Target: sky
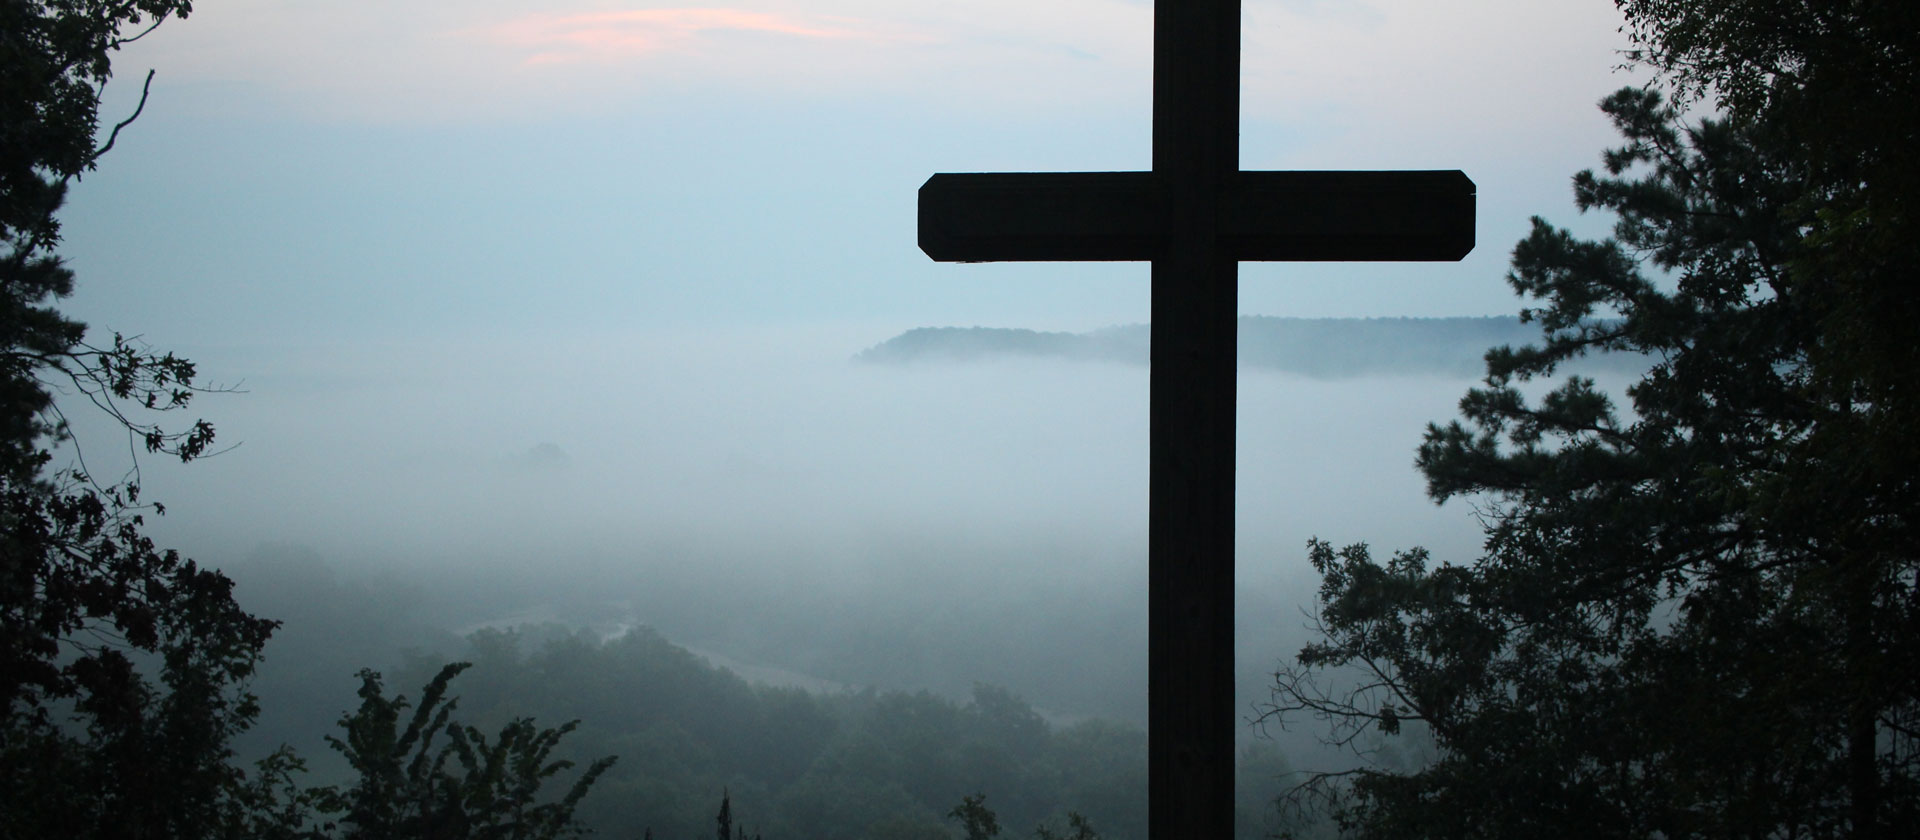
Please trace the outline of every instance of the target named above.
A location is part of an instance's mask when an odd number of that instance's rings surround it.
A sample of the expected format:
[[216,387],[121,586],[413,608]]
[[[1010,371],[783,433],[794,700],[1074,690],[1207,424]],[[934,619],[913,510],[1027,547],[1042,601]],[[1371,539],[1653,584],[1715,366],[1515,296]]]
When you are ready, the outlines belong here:
[[[912,325],[951,324],[1079,330],[1147,320],[1146,265],[935,265],[915,248],[914,190],[935,171],[1141,170],[1149,166],[1151,4],[1121,0],[793,0],[696,7],[630,2],[231,0],[201,4],[188,20],[170,22],[120,55],[104,120],[129,112],[145,69],[158,71],[146,111],[77,191],[67,215],[68,255],[86,279],[74,305],[95,320],[181,341],[272,341],[542,331],[841,326],[870,330],[874,341]],[[1245,265],[1241,305],[1249,314],[1318,316],[1487,315],[1516,308],[1501,278],[1507,253],[1535,213],[1572,221],[1568,183],[1611,139],[1594,103],[1621,84],[1619,17],[1607,0],[1406,0],[1374,2],[1247,0],[1244,6],[1242,167],[1250,169],[1460,168],[1479,184],[1478,248],[1462,264]]]
[[[852,354],[915,326],[984,326],[1077,331],[1148,320],[1147,264],[936,265],[915,247],[915,190],[934,172],[1131,170],[1150,166],[1151,4],[1129,0],[745,0],[701,7],[619,0],[208,0],[120,53],[101,119],[109,125],[133,111],[147,69],[157,73],[144,112],[70,196],[62,251],[80,278],[67,309],[104,337],[117,330],[196,360],[205,383],[237,389],[195,403],[233,451],[183,468],[145,461],[146,495],[170,506],[155,532],[201,558],[231,559],[263,543],[294,542],[337,560],[512,566],[629,562],[636,554],[701,558],[747,580],[838,579],[852,592],[876,576],[911,581],[973,538],[983,573],[1011,577],[1112,561],[1144,576],[1146,378],[1140,370],[1080,367],[878,370],[850,364]],[[1618,14],[1608,0],[1244,0],[1241,167],[1248,169],[1462,169],[1478,184],[1478,247],[1460,264],[1245,264],[1241,310],[1266,316],[1475,316],[1513,313],[1519,305],[1502,280],[1508,252],[1536,214],[1594,233],[1606,220],[1576,218],[1568,185],[1613,139],[1595,103],[1624,84]],[[1410,462],[1424,421],[1448,417],[1467,382],[1313,383],[1242,373],[1240,444],[1241,556],[1263,576],[1300,574],[1306,537],[1473,547],[1472,510],[1429,505]]]

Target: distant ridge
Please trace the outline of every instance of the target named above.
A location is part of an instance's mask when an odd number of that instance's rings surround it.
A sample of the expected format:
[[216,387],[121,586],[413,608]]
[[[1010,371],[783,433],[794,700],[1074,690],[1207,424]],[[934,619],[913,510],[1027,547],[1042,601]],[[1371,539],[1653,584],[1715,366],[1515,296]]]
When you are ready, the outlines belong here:
[[[1477,378],[1484,374],[1484,353],[1493,346],[1536,344],[1540,335],[1539,325],[1522,323],[1514,316],[1431,318],[1301,318],[1242,316],[1239,322],[1239,356],[1241,367],[1274,370],[1327,379],[1384,375]],[[910,330],[855,355],[855,361],[882,364],[957,363],[1013,358],[1043,358],[1145,365],[1149,362],[1150,325],[1136,324],[1104,328],[1087,333],[1041,332],[1026,329],[975,327],[925,327]]]

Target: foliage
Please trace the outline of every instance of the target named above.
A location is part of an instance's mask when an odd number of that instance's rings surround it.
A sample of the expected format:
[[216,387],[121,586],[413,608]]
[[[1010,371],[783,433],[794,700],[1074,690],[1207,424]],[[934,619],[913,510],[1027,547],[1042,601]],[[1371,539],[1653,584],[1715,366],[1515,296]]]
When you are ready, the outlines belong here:
[[[404,729],[398,726],[403,713],[413,705],[402,695],[386,698],[379,673],[361,670],[360,709],[340,720],[346,739],[328,736],[328,743],[348,759],[359,780],[345,792],[323,788],[315,797],[322,813],[337,814],[349,827],[343,838],[551,838],[584,834],[573,812],[595,781],[615,762],[611,756],[593,761],[558,801],[539,802],[539,791],[546,780],[574,766],[572,760],[552,760],[552,752],[579,721],[541,731],[530,718],[517,718],[505,724],[491,744],[481,730],[449,720],[458,700],[446,696],[448,683],[471,663],[447,664],[426,686]],[[435,750],[434,740],[442,734],[448,742]]]
[[[210,452],[215,430],[203,420],[177,430],[151,421],[149,412],[181,411],[201,389],[193,363],[116,334],[106,347],[87,343],[85,326],[58,312],[53,303],[72,292],[74,276],[55,253],[60,231],[57,215],[69,184],[93,168],[146,103],[142,102],[96,146],[100,98],[111,75],[110,53],[171,17],[185,17],[191,6],[182,0],[108,3],[0,1],[0,207],[0,707],[0,788],[9,792],[0,811],[0,836],[211,836],[260,832],[260,814],[250,807],[298,764],[284,753],[266,761],[255,779],[230,765],[228,743],[258,712],[244,685],[274,624],[248,615],[234,604],[229,579],[157,546],[143,534],[144,516],[164,509],[141,499],[137,470],[106,484],[86,470],[57,396],[83,398],[127,430],[130,448],[190,460]],[[70,446],[74,466],[55,465],[54,446]]]
[[[732,805],[730,791],[723,790],[720,809],[716,816],[716,840],[748,840],[748,836],[744,825],[736,826],[733,820]],[[756,832],[752,835],[752,840],[760,840],[760,834]],[[651,836],[651,830],[647,829],[646,834]]]
[[958,702],[924,692],[852,691],[826,694],[748,683],[642,627],[604,642],[585,634],[556,634],[537,645],[527,643],[539,630],[482,630],[469,638],[473,669],[462,677],[461,716],[480,725],[532,715],[587,719],[572,741],[574,756],[586,749],[620,753],[622,760],[604,774],[578,812],[581,820],[603,834],[634,837],[644,829],[663,839],[712,835],[715,797],[754,809],[750,824],[741,819],[744,806],[730,811],[735,825],[780,840],[849,837],[923,838],[947,836],[950,805],[973,792],[989,795],[1015,825],[1037,825],[1078,808],[1114,837],[1144,836],[1145,734],[1135,727],[1099,720],[1054,727],[1017,696],[994,686],[978,685],[970,701]]
[[1070,812],[1067,817],[1068,826],[1065,832],[1056,831],[1044,823],[1036,827],[1035,834],[1037,840],[1099,840],[1099,835],[1094,829],[1090,820],[1078,812]]
[[203,453],[212,442],[212,428],[201,422],[178,434],[132,420],[119,406],[125,402],[162,410],[184,407],[193,392],[194,366],[169,354],[153,354],[117,336],[109,349],[84,344],[85,326],[62,315],[49,304],[72,293],[73,274],[53,252],[61,237],[57,214],[70,183],[92,169],[143,108],[147,98],[96,147],[99,104],[111,74],[110,54],[174,16],[185,17],[192,7],[184,0],[144,0],[113,4],[3,0],[0,9],[0,126],[0,215],[0,371],[0,474],[10,485],[33,482],[47,462],[41,445],[64,432],[49,388],[70,384],[139,434],[150,452],[164,450],[186,459]]
[[[954,807],[947,815],[948,819],[959,823],[964,833],[965,840],[991,840],[1001,832],[997,814],[985,804],[986,794],[964,795],[960,805]],[[1067,816],[1068,828],[1063,832],[1044,822],[1036,826],[1033,834],[1037,840],[1099,840],[1099,835],[1094,829],[1090,820],[1078,812],[1069,812]]]
[[1795,145],[1813,154],[1817,166],[1852,169],[1851,178],[1892,188],[1888,200],[1910,201],[1913,183],[1885,184],[1891,169],[1914,170],[1906,152],[1920,122],[1910,105],[1920,94],[1920,7],[1895,0],[1824,2],[1820,0],[1617,0],[1635,47],[1628,59],[1656,70],[1678,95],[1689,100],[1710,97],[1729,115],[1739,119],[1766,116],[1790,132]]
[[[1920,818],[1917,724],[1915,477],[1880,460],[1912,464],[1911,447],[1888,421],[1913,379],[1909,369],[1893,388],[1822,294],[1840,285],[1886,291],[1906,278],[1878,257],[1834,261],[1835,209],[1854,196],[1763,113],[1689,125],[1654,91],[1625,89],[1601,105],[1627,142],[1605,156],[1605,174],[1575,178],[1577,204],[1618,217],[1611,239],[1585,242],[1540,220],[1515,249],[1509,283],[1542,305],[1521,314],[1544,328],[1541,345],[1489,351],[1487,384],[1461,400],[1463,420],[1429,428],[1417,460],[1434,499],[1477,498],[1486,527],[1485,554],[1475,566],[1434,565],[1418,548],[1379,563],[1365,547],[1309,543],[1321,584],[1320,640],[1280,673],[1270,716],[1328,722],[1333,741],[1364,748],[1368,732],[1433,739],[1440,751],[1428,765],[1403,774],[1374,768],[1312,778],[1294,796],[1328,807],[1345,830],[1361,836],[1537,836],[1573,826],[1605,836],[1864,836]],[[1595,381],[1575,376],[1532,398],[1521,387],[1590,352],[1645,353],[1652,368],[1624,392],[1633,402],[1625,417]]]
[[1901,432],[1920,422],[1913,378],[1920,365],[1920,344],[1912,340],[1913,325],[1920,320],[1920,297],[1911,293],[1920,256],[1920,157],[1912,154],[1920,128],[1920,4],[1896,0],[1703,0],[1618,0],[1636,47],[1630,58],[1654,70],[1684,98],[1712,98],[1731,121],[1765,134],[1764,141],[1806,161],[1812,188],[1806,198],[1807,234],[1788,266],[1803,309],[1829,339],[1812,349],[1812,373],[1838,394],[1876,405],[1872,429],[1859,442],[1878,449],[1859,463],[1874,470],[1862,480],[1897,480],[1920,469],[1920,448],[1904,445]]
[[105,143],[95,147],[101,94],[111,77],[111,54],[172,17],[184,18],[192,11],[189,0],[141,0],[110,4],[74,2],[70,0],[6,0],[0,3],[0,31],[7,35],[0,43],[0,64],[8,71],[0,76],[0,123],[9,127],[0,137],[0,236],[17,249],[25,243],[31,252],[50,247],[58,240],[59,225],[54,216],[67,182],[94,168],[133,116],[116,125]]
[[991,840],[1000,833],[997,815],[985,805],[986,794],[971,794],[962,796],[962,801],[947,814],[948,818],[960,824],[964,832],[965,840]]

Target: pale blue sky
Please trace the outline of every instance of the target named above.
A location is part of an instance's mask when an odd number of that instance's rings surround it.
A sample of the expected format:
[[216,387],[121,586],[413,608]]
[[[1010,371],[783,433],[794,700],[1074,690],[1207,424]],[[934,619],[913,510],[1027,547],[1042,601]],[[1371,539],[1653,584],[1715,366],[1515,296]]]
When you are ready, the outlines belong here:
[[[1078,330],[1147,318],[1145,265],[934,265],[914,248],[914,189],[934,171],[1138,169],[1149,164],[1150,5],[1116,0],[749,0],[702,8],[635,2],[229,0],[208,3],[125,52],[107,118],[122,114],[147,67],[159,70],[148,111],[76,193],[67,217],[68,254],[83,278],[75,308],[99,324],[187,343],[388,337],[444,330],[465,334],[809,324],[858,327],[879,337],[920,324],[978,324]],[[1515,306],[1501,279],[1507,252],[1533,212],[1570,220],[1567,181],[1610,140],[1593,102],[1620,84],[1618,18],[1607,0],[1398,0],[1366,3],[1246,0],[1243,165],[1247,168],[1462,168],[1480,185],[1479,248],[1461,265],[1246,266],[1242,309],[1271,315],[1440,315],[1509,313]]]
[[[874,370],[848,364],[851,354],[917,325],[980,325],[1075,331],[1148,319],[1146,265],[935,265],[915,248],[915,190],[935,171],[1144,169],[1150,162],[1150,5],[1116,0],[736,0],[725,6],[667,8],[617,0],[208,0],[121,55],[104,119],[128,113],[147,68],[159,71],[146,113],[77,189],[65,217],[78,317],[188,354],[213,383],[243,382],[248,393],[196,405],[239,450],[181,470],[149,465],[147,495],[169,504],[160,535],[201,558],[236,557],[261,541],[300,541],[335,559],[577,560],[629,556],[648,545],[762,546],[734,553],[740,563],[893,562],[902,551],[886,534],[1035,534],[976,552],[989,571],[1082,544],[1134,574],[1144,571],[1146,379],[1139,369]],[[1245,0],[1242,164],[1249,169],[1461,168],[1479,184],[1478,249],[1462,264],[1246,265],[1243,312],[1295,316],[1489,315],[1517,309],[1501,276],[1531,213],[1573,221],[1568,180],[1613,140],[1594,103],[1620,85],[1618,17],[1608,0]],[[1273,574],[1299,575],[1305,539],[1477,542],[1469,512],[1427,504],[1410,462],[1424,420],[1446,418],[1466,382],[1305,383],[1242,375],[1241,550]],[[564,451],[554,474],[525,472],[527,452]]]

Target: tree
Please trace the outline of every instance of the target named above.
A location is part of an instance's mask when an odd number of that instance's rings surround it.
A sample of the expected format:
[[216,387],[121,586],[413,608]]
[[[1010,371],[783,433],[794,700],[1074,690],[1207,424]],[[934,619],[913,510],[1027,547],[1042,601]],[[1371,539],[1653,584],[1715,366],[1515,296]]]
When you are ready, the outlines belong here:
[[1769,141],[1802,157],[1815,184],[1808,234],[1789,267],[1805,308],[1831,339],[1817,347],[1810,367],[1833,389],[1879,407],[1871,419],[1880,426],[1859,442],[1880,447],[1860,463],[1876,469],[1862,480],[1899,479],[1920,469],[1920,448],[1900,445],[1901,431],[1920,423],[1920,401],[1912,384],[1920,363],[1920,344],[1912,341],[1912,325],[1920,321],[1920,296],[1911,293],[1920,259],[1920,158],[1912,153],[1920,134],[1920,62],[1920,5],[1900,0],[1702,0],[1618,0],[1636,48],[1629,56],[1688,101],[1710,98],[1734,123],[1767,127]]
[[[999,835],[1000,828],[997,814],[985,804],[986,794],[963,795],[961,803],[948,812],[947,819],[960,823],[966,840],[991,840]],[[1044,821],[1035,827],[1034,834],[1036,840],[1099,840],[1099,835],[1088,818],[1076,811],[1068,811],[1067,816],[1068,828],[1063,833]]]
[[[74,273],[58,258],[58,212],[69,184],[91,171],[146,102],[97,141],[100,97],[111,77],[111,52],[191,8],[186,0],[137,0],[114,4],[0,0],[0,548],[0,788],[9,792],[0,808],[0,836],[205,836],[244,831],[243,806],[289,768],[290,756],[279,755],[252,784],[229,763],[228,738],[251,723],[256,708],[243,686],[274,624],[248,615],[234,603],[229,579],[157,546],[142,534],[145,514],[164,512],[141,498],[137,470],[114,482],[87,472],[56,394],[82,397],[120,423],[139,448],[189,461],[210,451],[215,430],[203,420],[178,429],[162,426],[148,412],[182,411],[201,390],[192,363],[117,335],[105,347],[87,343],[85,326],[61,314],[53,304],[73,290]],[[66,447],[72,466],[55,463],[54,447]]]
[[[326,787],[312,797],[323,813],[336,814],[349,826],[342,838],[437,838],[444,840],[543,840],[586,833],[573,816],[575,808],[601,774],[614,764],[612,756],[593,761],[558,801],[540,802],[539,790],[547,779],[575,766],[570,760],[549,760],[560,740],[578,726],[578,720],[541,731],[530,718],[515,718],[504,726],[492,743],[479,729],[450,720],[458,700],[446,695],[448,683],[471,663],[447,664],[424,689],[416,708],[402,695],[386,698],[379,673],[362,669],[361,708],[340,720],[346,738],[327,737],[330,745],[348,759],[359,780],[344,792]],[[399,726],[403,712],[415,708],[404,729]],[[434,740],[443,734],[448,742],[436,750]],[[729,810],[723,802],[722,823]]]
[[[1911,267],[1885,261],[1899,246],[1861,250],[1853,226],[1861,218],[1898,220],[1897,210],[1808,148],[1802,132],[1768,104],[1690,125],[1658,92],[1627,88],[1601,104],[1627,142],[1605,155],[1605,172],[1574,178],[1577,206],[1616,215],[1613,237],[1586,242],[1541,220],[1515,249],[1509,283],[1538,304],[1521,315],[1543,327],[1540,345],[1489,351],[1487,383],[1461,400],[1462,420],[1429,427],[1417,459],[1433,499],[1473,498],[1487,527],[1483,556],[1473,566],[1435,565],[1421,548],[1377,562],[1366,546],[1310,542],[1310,560],[1322,577],[1318,640],[1280,671],[1269,717],[1325,721],[1335,742],[1362,746],[1369,734],[1430,736],[1439,752],[1426,766],[1402,774],[1371,768],[1314,776],[1293,795],[1328,807],[1343,830],[1361,836],[1537,836],[1572,828],[1607,836],[1877,836],[1920,819],[1920,616],[1915,474],[1911,442],[1893,417],[1910,409],[1914,372],[1885,365],[1904,350],[1861,341],[1870,331],[1829,296],[1838,289],[1896,298]],[[1573,375],[1534,398],[1520,387],[1588,353],[1640,353],[1648,372],[1627,388],[1628,414],[1593,380]]]
[[959,822],[963,829],[966,840],[991,840],[1000,833],[997,815],[985,805],[986,795],[983,793],[963,796],[961,804],[956,806],[947,814],[947,818]]
[[1915,195],[1917,165],[1906,152],[1920,127],[1920,115],[1908,106],[1920,93],[1920,8],[1898,0],[1617,0],[1635,47],[1628,60],[1654,70],[1676,95],[1688,101],[1710,98],[1733,119],[1773,118],[1817,168],[1845,180],[1877,186],[1864,200],[1910,204]]
[[1099,840],[1099,836],[1088,819],[1077,812],[1071,812],[1067,815],[1068,827],[1064,833],[1053,829],[1044,823],[1035,828],[1035,837],[1039,840]]

